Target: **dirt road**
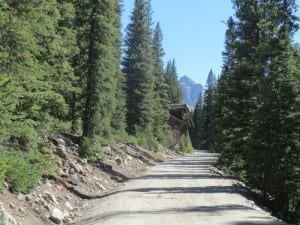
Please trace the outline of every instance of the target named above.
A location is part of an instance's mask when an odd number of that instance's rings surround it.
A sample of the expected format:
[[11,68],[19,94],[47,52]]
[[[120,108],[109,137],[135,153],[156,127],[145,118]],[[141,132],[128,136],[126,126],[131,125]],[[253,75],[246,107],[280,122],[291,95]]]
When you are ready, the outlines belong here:
[[248,200],[236,191],[231,185],[236,181],[216,175],[209,170],[212,164],[216,159],[216,155],[199,151],[192,155],[171,160],[153,167],[146,172],[142,177],[129,181],[122,189],[104,198],[88,202],[89,205],[77,225],[220,225],[261,225],[266,224],[271,225],[282,225],[286,224],[270,216],[270,214],[262,210],[251,201]]

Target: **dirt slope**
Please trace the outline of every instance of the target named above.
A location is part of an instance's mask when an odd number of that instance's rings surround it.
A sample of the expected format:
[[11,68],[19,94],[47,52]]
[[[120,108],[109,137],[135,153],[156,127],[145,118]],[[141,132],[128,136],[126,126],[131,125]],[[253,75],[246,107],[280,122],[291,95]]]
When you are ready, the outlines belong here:
[[274,218],[267,212],[261,209],[252,202],[240,194],[233,186],[237,181],[214,174],[210,169],[211,165],[217,159],[216,155],[199,151],[192,155],[168,161],[151,168],[141,177],[130,181],[122,188],[104,198],[91,201],[86,201],[86,207],[81,218],[77,221],[76,225],[168,225],[214,225],[218,224],[233,225],[260,225],[265,224],[282,225],[287,224]]

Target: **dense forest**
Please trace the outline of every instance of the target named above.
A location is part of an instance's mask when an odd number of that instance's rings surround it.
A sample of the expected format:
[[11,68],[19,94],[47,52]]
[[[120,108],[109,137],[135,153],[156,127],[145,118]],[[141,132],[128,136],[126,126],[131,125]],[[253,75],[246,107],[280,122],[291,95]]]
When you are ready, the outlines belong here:
[[153,24],[151,2],[144,0],[136,0],[129,25],[126,30],[123,57],[121,57],[122,51],[121,16],[122,6],[119,0],[90,1],[86,0],[13,1],[1,0],[0,5],[0,169],[0,187],[6,179],[10,189],[27,193],[35,186],[42,175],[53,172],[53,159],[51,155],[43,154],[43,149],[50,147],[50,139],[64,131],[81,137],[81,155],[92,162],[105,156],[100,146],[113,145],[121,140],[145,147],[151,150],[156,150],[159,143],[168,146],[174,143],[171,130],[167,122],[169,116],[168,104],[182,102],[177,75],[175,61],[171,60],[165,69],[163,61],[164,52],[162,44],[163,36],[159,23]]
[[[101,147],[108,145],[116,145],[118,141],[125,141],[155,151],[160,144],[173,148],[176,143],[167,122],[169,117],[168,104],[181,103],[182,97],[175,60],[171,58],[164,67],[163,33],[159,23],[153,22],[151,0],[135,0],[130,20],[122,41],[121,24],[122,5],[120,0],[49,0],[45,1],[35,0],[18,1],[0,0],[0,189],[5,180],[12,191],[28,192],[34,188],[43,174],[53,173],[53,156],[44,153],[44,149],[50,147],[50,139],[64,132],[79,136],[81,141],[80,154],[92,162],[105,156]],[[206,149],[220,153],[220,164],[226,173],[236,176],[256,191],[277,215],[288,221],[300,224],[300,47],[292,42],[293,33],[298,29],[295,0],[232,0],[236,14],[228,19],[223,56],[223,68],[219,78],[210,70],[205,92],[201,94],[193,114],[194,126],[178,146],[190,151],[189,135],[196,149]]]
[[197,148],[204,148],[221,153],[220,164],[227,173],[235,175],[255,189],[277,215],[291,222],[300,224],[300,63],[300,47],[292,43],[292,37],[298,26],[295,15],[296,7],[295,1],[289,0],[274,0],[248,1],[234,0],[235,16],[228,19],[223,56],[223,69],[218,81],[212,71],[209,73],[205,92],[199,99],[194,114],[195,128],[191,130],[193,144]]

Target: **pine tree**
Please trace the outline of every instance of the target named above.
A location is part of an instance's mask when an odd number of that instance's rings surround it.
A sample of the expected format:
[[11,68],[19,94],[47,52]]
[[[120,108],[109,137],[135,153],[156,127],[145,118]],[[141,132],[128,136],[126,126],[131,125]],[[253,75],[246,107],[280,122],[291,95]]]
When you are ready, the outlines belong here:
[[125,41],[125,51],[123,61],[123,71],[126,76],[127,110],[127,130],[130,134],[134,134],[138,131],[135,129],[140,129],[144,130],[148,127],[152,127],[155,113],[154,112],[154,85],[153,66],[152,35],[149,21],[152,21],[149,17],[149,2],[142,0],[136,0],[130,23],[127,27],[127,31]]
[[182,92],[178,79],[177,71],[176,66],[174,58],[173,60],[168,61],[165,74],[165,79],[168,86],[168,90],[169,102],[173,104],[182,102]]
[[[113,129],[114,132],[119,132],[124,133],[126,129],[126,116],[127,112],[126,107],[126,92],[125,87],[126,83],[126,79],[124,75],[119,67],[117,67],[116,70],[116,93],[115,91],[116,97],[115,95],[116,103],[116,107],[113,113],[111,121],[111,125]],[[121,10],[122,12],[120,0],[115,8],[118,19],[115,20],[115,27],[118,28],[118,32],[116,36],[115,43],[115,56],[118,60],[118,65],[122,64],[121,63],[121,30],[120,32],[121,26]]]
[[40,140],[38,137],[56,131],[60,120],[67,114],[67,107],[63,95],[57,91],[54,79],[50,76],[56,72],[55,57],[62,53],[60,45],[63,41],[62,37],[57,33],[59,13],[57,3],[55,0],[44,2],[29,1],[23,2],[1,2],[1,9],[2,13],[1,28],[3,35],[1,35],[1,79],[0,83],[1,87],[1,115],[4,115],[1,119],[1,142],[18,149],[27,150],[27,151],[36,149]]
[[168,102],[168,93],[167,84],[165,83],[164,74],[163,57],[165,53],[162,46],[162,42],[163,38],[161,28],[158,22],[154,31],[153,43],[154,65],[154,86],[155,114],[153,128],[155,136],[159,139],[163,138],[166,134],[168,128],[167,123],[169,117],[168,106],[167,108]]
[[[297,179],[297,171],[299,168],[299,155],[300,151],[299,144],[300,136],[299,109],[299,98],[300,94],[299,89],[299,71],[297,68],[291,45],[291,36],[296,26],[293,14],[296,6],[294,1],[266,1],[262,1],[261,5],[262,17],[259,24],[261,29],[260,46],[261,57],[265,63],[262,82],[260,89],[258,98],[259,106],[253,120],[254,122],[253,128],[251,133],[249,157],[249,179],[264,192],[264,197],[271,196],[274,198],[272,205],[275,211],[283,218],[290,220],[296,213],[297,188],[299,187],[299,176]],[[256,164],[255,168],[253,165],[254,161]]]
[[77,73],[86,74],[86,78],[82,79],[86,81],[85,98],[85,107],[83,117],[83,137],[93,138],[97,135],[101,135],[106,137],[110,137],[111,120],[116,106],[116,78],[119,72],[119,40],[120,36],[119,29],[119,2],[116,0],[112,1],[92,1],[80,2],[77,9],[77,22],[80,26],[78,32],[83,31],[78,38],[82,58],[79,62],[79,67]]
[[201,149],[201,135],[203,132],[203,125],[202,127],[203,119],[202,113],[203,111],[203,93],[200,93],[198,99],[197,103],[192,115],[193,115],[193,117],[194,127],[190,127],[189,130],[190,135],[193,146],[196,149]]
[[215,120],[214,118],[215,127],[213,133],[213,146],[214,150],[218,152],[222,152],[221,157],[224,163],[228,164],[232,160],[232,156],[233,152],[231,147],[232,139],[234,138],[232,134],[232,128],[231,130],[233,120],[232,119],[233,116],[231,111],[231,107],[233,104],[230,94],[231,88],[229,84],[231,77],[231,71],[236,61],[235,55],[236,47],[236,38],[237,34],[234,20],[231,16],[227,22],[227,30],[225,36],[225,50],[223,53],[223,66],[220,78],[219,78],[214,96]]
[[[252,117],[257,107],[256,98],[258,90],[258,85],[261,78],[262,64],[257,49],[259,42],[260,31],[258,26],[259,18],[259,8],[258,1],[254,0],[247,1],[235,0],[233,1],[236,12],[236,22],[231,19],[228,22],[228,28],[226,36],[226,48],[224,56],[223,80],[222,82],[226,80],[226,100],[227,105],[221,110],[225,110],[225,121],[221,122],[224,126],[220,130],[218,126],[215,128],[227,136],[225,140],[224,138],[222,159],[228,167],[242,179],[246,178],[246,160],[249,143],[248,141],[250,136]],[[218,119],[220,125],[220,117]],[[218,146],[222,146],[219,142]]]
[[202,119],[201,118],[202,122],[200,125],[200,130],[202,131],[200,134],[200,147],[204,149],[207,149],[212,150],[212,137],[214,126],[214,119],[215,114],[213,106],[213,99],[214,91],[216,84],[216,79],[215,75],[211,69],[208,75],[206,86],[206,90],[204,92],[204,97],[201,115]]
[[236,21],[229,20],[226,36],[223,71],[215,94],[216,104],[215,134],[214,145],[222,154],[221,159],[230,170],[237,174],[249,184],[263,191],[265,199],[269,201],[277,215],[290,221],[297,221],[297,210],[299,210],[299,153],[299,69],[296,65],[294,54],[291,45],[291,37],[296,27],[294,14],[295,8],[295,1],[278,0],[270,1],[239,1],[234,1],[236,12]]

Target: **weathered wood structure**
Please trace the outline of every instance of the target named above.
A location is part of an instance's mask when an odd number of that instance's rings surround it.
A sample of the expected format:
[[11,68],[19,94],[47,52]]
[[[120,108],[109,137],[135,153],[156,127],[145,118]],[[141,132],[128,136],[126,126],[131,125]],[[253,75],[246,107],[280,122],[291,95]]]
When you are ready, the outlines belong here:
[[170,115],[169,119],[169,123],[173,131],[173,134],[176,139],[179,139],[181,136],[182,135],[186,133],[188,129],[188,127],[192,127],[194,126],[194,122],[193,124],[191,113],[187,105],[185,104],[171,104],[167,107],[169,107],[169,111]]

